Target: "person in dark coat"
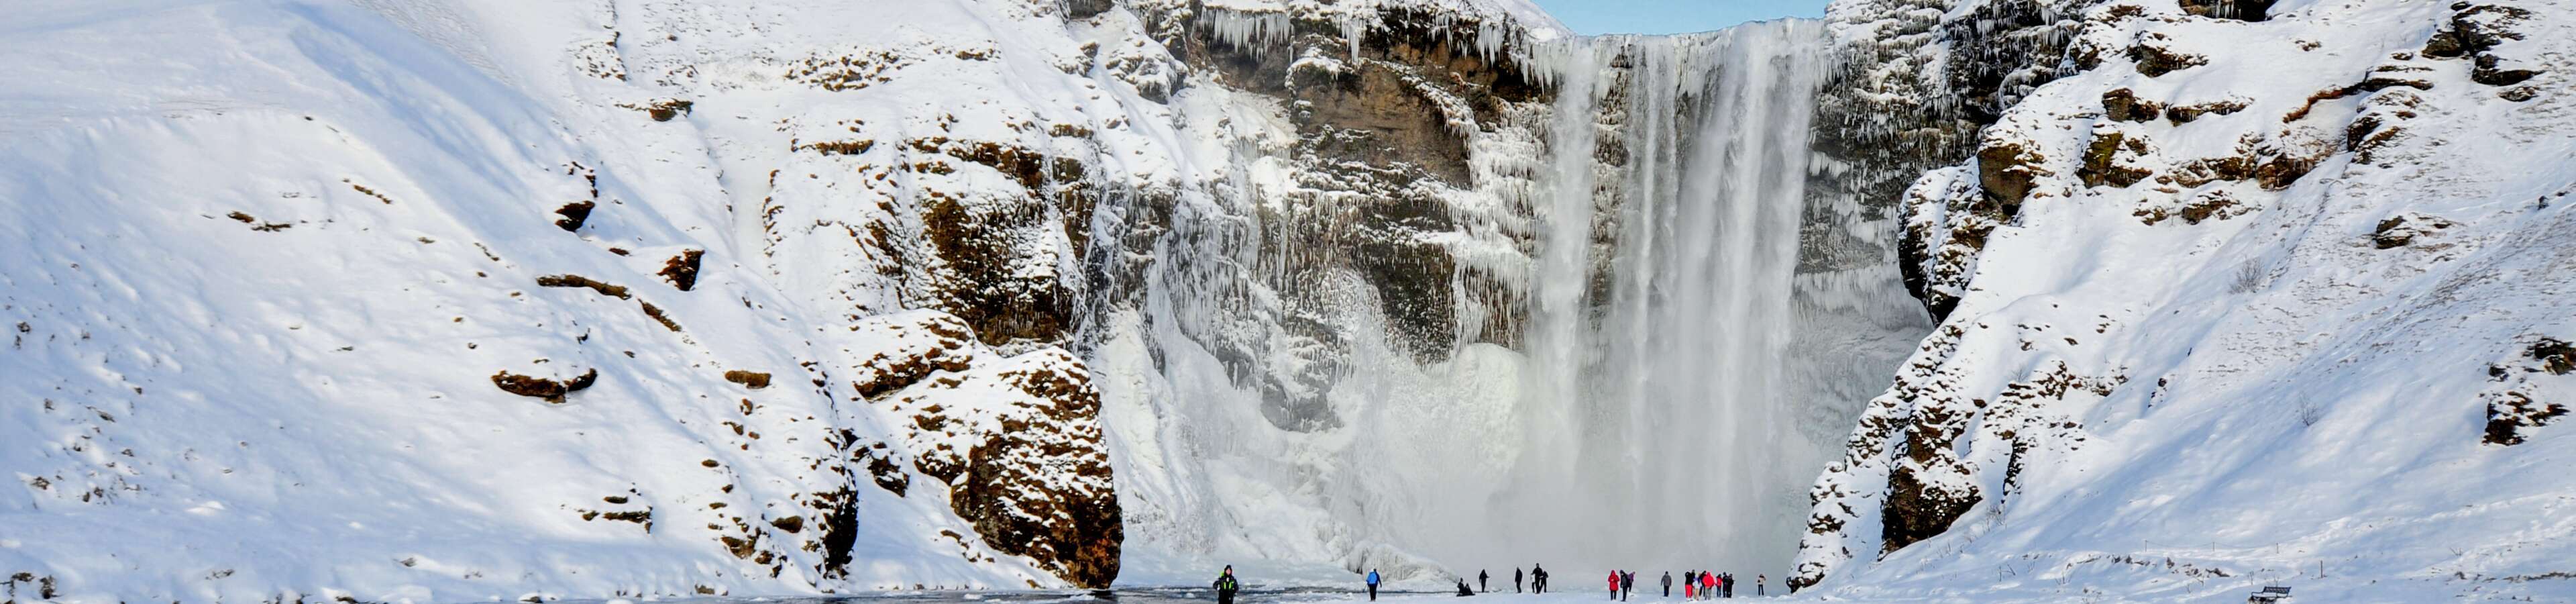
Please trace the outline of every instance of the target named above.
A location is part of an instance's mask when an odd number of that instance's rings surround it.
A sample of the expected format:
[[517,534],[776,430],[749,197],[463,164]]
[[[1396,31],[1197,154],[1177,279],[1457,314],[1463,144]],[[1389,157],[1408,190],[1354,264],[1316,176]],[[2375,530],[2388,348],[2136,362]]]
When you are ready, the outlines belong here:
[[1668,570],[1662,574],[1661,583],[1664,598],[1669,598],[1671,594],[1671,587],[1673,583],[1673,578]]
[[1534,563],[1532,569],[1532,580],[1535,593],[1545,593],[1547,590],[1549,574],[1543,568]]
[[1517,567],[1514,570],[1513,583],[1516,593],[1522,593],[1524,575],[1522,570]]
[[1490,577],[1486,571],[1480,569],[1477,586],[1479,592],[1490,592],[1489,583]]
[[1627,601],[1629,595],[1633,592],[1634,582],[1634,575],[1633,571],[1621,572],[1621,601]]
[[1239,585],[1230,565],[1227,565],[1220,576],[1215,581],[1212,586],[1216,591],[1219,604],[1232,604],[1235,596],[1239,589]]
[[1461,597],[1472,596],[1476,594],[1470,588],[1468,582],[1463,579],[1458,579],[1456,595]]

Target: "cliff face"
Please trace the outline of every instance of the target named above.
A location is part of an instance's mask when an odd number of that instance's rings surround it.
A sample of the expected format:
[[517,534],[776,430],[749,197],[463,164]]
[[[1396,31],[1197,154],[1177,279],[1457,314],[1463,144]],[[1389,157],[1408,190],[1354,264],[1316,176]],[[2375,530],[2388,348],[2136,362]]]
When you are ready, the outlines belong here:
[[[1901,73],[1941,64],[1952,74],[1930,97],[1995,101],[1947,114],[1983,128],[1966,140],[1937,125],[1914,131],[1954,157],[1914,181],[1901,196],[1907,282],[1944,321],[1864,412],[1843,457],[1818,481],[1795,586],[1890,594],[1916,588],[2008,595],[2024,578],[2057,578],[2147,599],[2288,581],[2304,563],[2386,578],[2373,597],[2431,597],[2453,593],[2550,593],[2512,578],[2540,575],[2564,550],[2529,540],[2566,529],[2500,530],[2494,527],[2549,515],[2576,485],[2528,472],[2569,454],[2565,439],[2547,440],[2561,381],[2547,365],[2565,325],[2564,208],[2572,171],[2561,153],[2576,135],[2562,90],[2571,13],[2547,3],[2185,3],[1840,2],[1834,17],[1847,28],[1924,32],[1921,43],[1883,51],[1857,70]],[[1906,95],[1921,79],[1895,78],[1864,89]],[[2332,580],[2296,588],[2336,597]]]

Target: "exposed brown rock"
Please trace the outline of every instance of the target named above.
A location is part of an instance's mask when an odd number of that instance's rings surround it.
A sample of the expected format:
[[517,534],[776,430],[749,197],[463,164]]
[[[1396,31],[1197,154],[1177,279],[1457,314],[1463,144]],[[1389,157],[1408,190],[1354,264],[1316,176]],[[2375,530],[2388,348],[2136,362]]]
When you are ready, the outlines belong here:
[[2221,189],[2206,192],[2196,196],[2191,201],[2177,209],[2170,210],[2160,207],[2143,208],[2132,213],[2148,225],[2154,225],[2171,218],[2181,217],[2186,223],[2195,225],[2207,220],[2232,218],[2251,211],[2232,195]]
[[723,375],[727,381],[743,385],[752,389],[760,389],[768,387],[772,378],[771,374],[741,370],[729,370]]
[[678,99],[660,99],[639,107],[629,106],[645,111],[651,119],[657,122],[666,122],[679,116],[690,113],[694,105],[693,101]]
[[2486,426],[2483,441],[2489,444],[2508,446],[2524,443],[2528,438],[2522,432],[2526,429],[2546,426],[2569,412],[2564,404],[2538,402],[2519,392],[2508,391],[2488,397]]
[[2117,161],[2119,152],[2124,149],[2135,155],[2145,155],[2152,152],[2143,139],[2133,139],[2116,130],[2105,130],[2096,133],[2085,154],[2083,163],[2078,172],[2079,179],[2088,187],[2097,187],[2107,185],[2115,187],[2126,187],[2136,183],[2153,174],[2151,170],[2136,168]]
[[2117,121],[2136,122],[2147,122],[2162,118],[2163,106],[2157,103],[2138,99],[2132,89],[2120,88],[2104,93],[2102,97],[2102,103],[2107,118]]
[[584,200],[568,203],[558,208],[555,213],[563,217],[554,223],[559,227],[568,232],[578,231],[585,223],[596,205],[593,201]]
[[2474,60],[2471,77],[2474,82],[2491,86],[2510,86],[2527,81],[2540,74],[2537,70],[2508,67],[2503,64],[2500,58],[2494,55],[2481,55]]
[[704,250],[688,249],[666,261],[666,266],[657,273],[663,277],[681,291],[688,291],[692,290],[698,278]]
[[1953,522],[1983,498],[1974,492],[1953,493],[1922,484],[1909,472],[1900,472],[1890,475],[1886,502],[1882,510],[1882,553],[1890,552],[1945,532]]
[[2532,380],[2539,379],[2559,379],[2576,371],[2576,345],[2557,338],[2540,336],[2514,358],[2490,367],[2489,373],[2498,383],[2480,394],[2487,416],[2483,442],[2506,447],[2527,441],[2526,431],[2550,425],[2569,413],[2566,404],[2534,399],[2532,392],[2547,392]]
[[2576,372],[2576,344],[2553,338],[2542,337],[2528,349],[2527,356],[2537,362],[2539,369],[2553,375],[2565,375]]
[[1979,182],[1985,200],[1994,206],[1990,209],[2006,220],[2018,214],[2019,207],[2029,194],[2030,188],[2038,177],[2049,172],[2040,166],[2046,160],[2018,140],[1988,140],[1979,148],[1977,157]]
[[[965,480],[952,482],[952,504],[959,516],[972,521],[990,547],[1007,554],[1028,556],[1079,587],[1106,588],[1118,575],[1123,526],[1117,498],[1107,488],[1070,491],[1031,487],[1049,482],[1048,473],[1068,473],[1108,484],[1111,470],[1099,439],[1098,396],[1086,373],[1073,373],[1049,368],[1004,374],[1017,388],[1052,404],[1041,412],[1048,421],[1015,422],[1006,419],[1000,432],[990,435],[970,453]],[[1088,446],[1069,448],[1066,436]],[[1052,439],[1050,432],[1065,433]]]
[[2207,64],[2207,57],[2182,52],[2169,48],[2161,42],[2161,34],[2150,34],[2152,41],[2131,46],[2127,55],[2135,62],[2138,73],[2151,77],[2158,77],[2176,71]]
[[2268,20],[2269,10],[2278,0],[2179,0],[2179,5],[2186,13],[2198,16],[2254,22]]
[[2392,249],[2410,245],[2420,238],[2456,226],[2454,222],[2434,216],[2412,212],[2408,212],[2382,221],[2375,230],[2371,239],[2377,249]]
[[2204,115],[2229,115],[2240,111],[2249,106],[2249,102],[2238,99],[2223,100],[2186,105],[2177,105],[2166,111],[2166,116],[2170,123],[2177,125],[2192,122]]
[[276,232],[291,228],[292,224],[282,223],[269,223],[263,222],[243,212],[236,211],[228,214],[227,217],[240,222],[253,225],[251,230],[265,232]]
[[552,379],[514,374],[507,371],[498,372],[491,377],[493,383],[502,390],[517,395],[544,399],[547,403],[562,404],[568,394],[586,389],[595,383],[598,373],[595,367],[572,379],[559,381]]
[[631,299],[631,294],[627,288],[591,279],[584,276],[572,274],[540,276],[536,281],[538,285],[545,287],[578,287],[590,289],[600,294],[625,299]]
[[668,316],[663,309],[649,302],[639,301],[642,312],[670,331],[676,333],[684,332],[681,326]]

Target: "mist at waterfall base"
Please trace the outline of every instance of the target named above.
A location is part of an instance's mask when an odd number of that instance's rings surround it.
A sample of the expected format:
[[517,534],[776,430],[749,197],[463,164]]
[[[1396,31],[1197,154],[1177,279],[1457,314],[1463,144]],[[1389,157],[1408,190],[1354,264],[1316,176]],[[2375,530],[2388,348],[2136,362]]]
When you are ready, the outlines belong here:
[[[1167,560],[1307,561],[1421,581],[1546,564],[1566,581],[1603,568],[1708,569],[1784,576],[1804,526],[1808,486],[1839,445],[1856,413],[1928,325],[1904,293],[1892,266],[1838,273],[1799,273],[1812,97],[1833,66],[1819,22],[1789,19],[1684,36],[1586,38],[1565,48],[1554,116],[1531,200],[1538,242],[1524,277],[1521,347],[1469,342],[1438,363],[1421,364],[1382,337],[1348,342],[1350,362],[1322,392],[1330,422],[1312,430],[1283,429],[1276,420],[1277,396],[1233,379],[1246,363],[1311,363],[1304,355],[1232,360],[1204,345],[1212,333],[1248,328],[1222,320],[1227,308],[1277,303],[1216,273],[1274,265],[1245,243],[1262,229],[1223,209],[1262,202],[1215,192],[1180,207],[1158,250],[1169,262],[1148,279],[1146,309],[1107,319],[1116,334],[1094,349],[1130,536],[1126,583],[1145,584],[1195,576]],[[1387,333],[1364,284],[1352,278],[1311,283],[1343,298],[1351,333]],[[1885,224],[1850,224],[1833,228],[1883,231]]]

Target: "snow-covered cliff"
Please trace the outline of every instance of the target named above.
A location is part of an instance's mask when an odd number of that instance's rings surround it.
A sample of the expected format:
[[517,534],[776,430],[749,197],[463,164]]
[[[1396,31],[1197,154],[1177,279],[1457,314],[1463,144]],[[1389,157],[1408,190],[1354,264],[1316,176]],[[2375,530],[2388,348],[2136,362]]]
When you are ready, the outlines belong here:
[[[1908,267],[1920,295],[1945,320],[1862,417],[1845,455],[1819,481],[1797,580],[1852,598],[1938,591],[2046,601],[2090,593],[2145,599],[2223,597],[2258,584],[2296,582],[2301,599],[2563,598],[2575,484],[2553,470],[2576,446],[2552,427],[2576,382],[2563,374],[2569,325],[2566,198],[2576,184],[2569,72],[2576,11],[2555,2],[2130,2],[1842,2],[1836,16],[1848,27],[1950,29],[2057,41],[2036,57],[1980,56],[1979,38],[1938,34],[1898,55],[1932,69],[1985,61],[1993,74],[2049,72],[1975,135],[1974,156],[1916,179],[1903,197]],[[1975,101],[1949,79],[1886,81],[1889,91]]]

